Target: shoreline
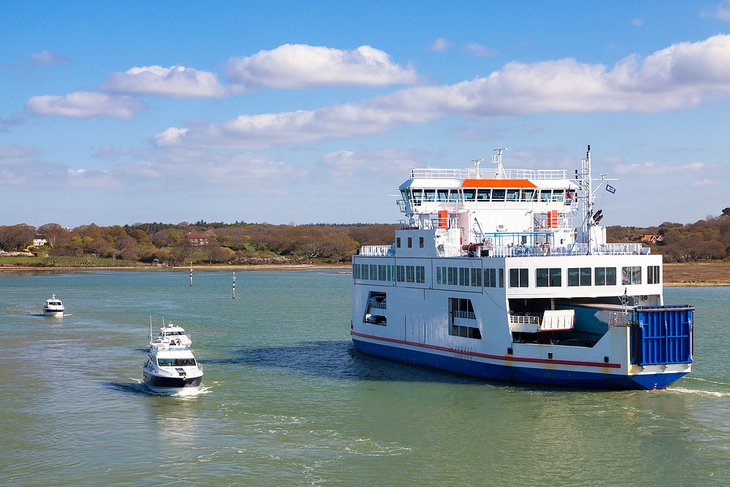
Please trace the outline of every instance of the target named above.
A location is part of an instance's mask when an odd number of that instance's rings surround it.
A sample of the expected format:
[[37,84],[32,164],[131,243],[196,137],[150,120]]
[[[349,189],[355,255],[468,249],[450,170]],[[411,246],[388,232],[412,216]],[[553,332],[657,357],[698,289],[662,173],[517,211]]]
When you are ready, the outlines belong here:
[[[664,264],[664,287],[705,287],[730,286],[730,262],[714,262],[672,263]],[[189,271],[189,266],[160,267],[150,266],[59,266],[47,267],[0,265],[0,276],[17,272],[65,272],[109,270],[120,271],[161,271],[184,272]],[[193,266],[193,270],[204,271],[229,271],[243,272],[266,271],[291,271],[321,269],[338,269],[349,272],[351,268],[351,264],[266,264],[232,265],[224,264],[210,265],[202,264]]]

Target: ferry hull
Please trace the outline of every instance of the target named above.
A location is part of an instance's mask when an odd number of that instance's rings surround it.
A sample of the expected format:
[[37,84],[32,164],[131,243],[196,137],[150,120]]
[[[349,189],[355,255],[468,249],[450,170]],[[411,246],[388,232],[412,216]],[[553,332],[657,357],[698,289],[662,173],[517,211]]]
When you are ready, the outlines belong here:
[[436,369],[474,377],[501,381],[587,388],[596,388],[626,390],[631,389],[645,390],[650,389],[663,389],[686,374],[686,372],[633,375],[606,374],[595,372],[583,372],[554,369],[546,369],[496,364],[468,358],[460,358],[386,344],[359,339],[353,335],[353,343],[356,349],[364,354],[406,364]]

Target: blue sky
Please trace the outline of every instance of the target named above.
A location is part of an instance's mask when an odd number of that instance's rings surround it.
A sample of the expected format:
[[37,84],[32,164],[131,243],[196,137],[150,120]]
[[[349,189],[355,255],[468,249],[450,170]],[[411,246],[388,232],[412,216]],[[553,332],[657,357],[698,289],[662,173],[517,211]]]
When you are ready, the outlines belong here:
[[417,1],[298,1],[16,2],[1,0],[0,17],[0,225],[58,223],[65,226],[194,221],[297,223],[395,222],[402,218],[395,204],[396,189],[413,167],[470,167],[473,159],[490,160],[493,148],[504,147],[506,168],[577,169],[590,143],[595,173],[607,173],[617,193],[598,193],[606,224],[646,226],[668,221],[686,223],[721,213],[730,203],[730,160],[730,1],[553,2]]

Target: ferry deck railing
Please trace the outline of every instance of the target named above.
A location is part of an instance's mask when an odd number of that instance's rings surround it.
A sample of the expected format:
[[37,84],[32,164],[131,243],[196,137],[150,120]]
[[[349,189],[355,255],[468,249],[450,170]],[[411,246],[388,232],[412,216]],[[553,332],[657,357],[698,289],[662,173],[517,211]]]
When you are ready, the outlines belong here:
[[504,169],[501,177],[496,169],[479,169],[475,168],[457,169],[414,168],[411,171],[411,179],[477,179],[482,178],[491,179],[495,178],[508,179],[554,180],[561,180],[568,179],[567,175],[568,171],[559,169],[549,170],[519,169]]

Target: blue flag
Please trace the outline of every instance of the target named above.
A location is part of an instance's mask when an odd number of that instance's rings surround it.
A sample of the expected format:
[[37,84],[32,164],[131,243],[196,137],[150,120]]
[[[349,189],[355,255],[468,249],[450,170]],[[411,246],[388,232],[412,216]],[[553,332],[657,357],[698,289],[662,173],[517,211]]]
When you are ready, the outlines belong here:
[[606,191],[607,191],[613,194],[616,192],[616,188],[608,184],[606,184]]

